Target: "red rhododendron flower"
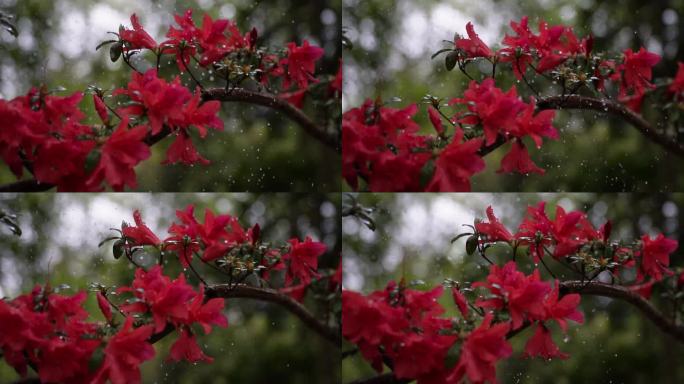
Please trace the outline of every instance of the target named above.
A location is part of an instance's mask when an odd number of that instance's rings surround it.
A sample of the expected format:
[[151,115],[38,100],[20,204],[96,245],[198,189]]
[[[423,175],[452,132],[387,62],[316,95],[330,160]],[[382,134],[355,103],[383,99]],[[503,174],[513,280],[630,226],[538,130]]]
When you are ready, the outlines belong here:
[[77,337],[72,340],[67,340],[57,337],[44,342],[40,350],[40,356],[36,366],[41,382],[48,383],[68,382],[71,383],[85,383],[89,382],[90,375],[88,369],[90,360],[94,350],[100,345],[100,340],[92,339],[88,339]]
[[296,238],[288,240],[291,246],[290,251],[282,257],[283,261],[289,261],[289,265],[286,272],[286,279],[285,286],[290,285],[296,277],[302,283],[308,284],[313,277],[317,277],[318,258],[325,253],[327,247],[322,243],[313,241],[308,235],[303,243]]
[[516,329],[522,326],[524,319],[536,319],[543,318],[545,312],[543,300],[551,290],[548,284],[540,281],[539,269],[535,269],[531,275],[527,276],[517,270],[515,262],[510,261],[502,268],[492,264],[486,283],[482,282],[475,282],[472,287],[486,287],[495,297],[488,299],[478,299],[476,305],[485,308],[501,309],[505,308],[509,311],[512,322],[512,329]]
[[342,333],[345,338],[358,346],[364,358],[368,360],[376,371],[381,372],[383,363],[379,348],[385,338],[400,338],[401,330],[408,326],[408,322],[403,316],[403,309],[390,306],[385,300],[380,300],[377,294],[366,297],[356,292],[342,290]]
[[108,124],[109,122],[109,116],[106,105],[105,104],[101,97],[95,94],[94,93],[93,98],[93,99],[95,106],[96,111],[103,123]]
[[129,118],[125,116],[116,130],[107,140],[101,149],[100,161],[90,177],[87,181],[87,185],[92,188],[99,186],[103,179],[116,191],[122,191],[125,185],[134,188],[137,186],[136,175],[133,168],[142,161],[150,157],[151,153],[149,148],[143,141],[147,134],[148,130],[148,126],[138,126],[130,129],[128,128]]
[[416,191],[421,189],[419,177],[421,170],[429,158],[429,154],[425,153],[404,153],[396,155],[389,151],[378,154],[373,164],[373,172],[369,178],[369,186],[371,191],[379,192],[400,191]]
[[452,289],[452,296],[454,301],[463,317],[466,318],[468,317],[468,311],[469,311],[466,298],[463,294],[458,288],[454,287]]
[[153,326],[148,325],[133,329],[133,318],[127,317],[122,329],[113,336],[112,336],[104,350],[104,361],[93,380],[94,383],[104,383],[109,380],[112,384],[120,384],[141,383],[141,376],[139,366],[142,362],[152,359],[155,355],[155,351],[152,345],[147,341],[153,332]]
[[680,97],[684,94],[684,62],[678,62],[678,70],[675,77],[672,82],[668,88],[668,91],[674,94],[675,96]]
[[531,159],[527,150],[527,149],[521,140],[514,140],[510,150],[501,160],[501,166],[497,171],[497,173],[505,173],[518,172],[522,174],[536,173],[541,174],[545,173],[544,169],[538,167]]
[[180,329],[180,337],[175,341],[170,350],[169,356],[166,360],[177,361],[186,360],[186,361],[195,363],[201,361],[209,363],[213,362],[214,359],[204,354],[200,348],[194,335],[184,327]]
[[134,240],[137,245],[150,245],[157,246],[161,244],[161,240],[152,232],[150,228],[146,226],[142,219],[139,211],[135,210],[133,214],[136,226],[124,226],[122,229],[123,235]]
[[170,39],[162,43],[164,53],[172,54],[176,56],[177,65],[180,71],[185,71],[186,66],[190,64],[191,59],[197,52],[194,42],[200,33],[192,18],[192,9],[187,9],[183,16],[176,14],[173,16],[180,29],[171,26],[166,36]]
[[558,358],[565,359],[569,357],[569,355],[561,352],[553,340],[550,331],[541,323],[537,324],[534,335],[527,341],[523,355],[523,357],[540,357],[546,359]]
[[442,123],[441,117],[438,111],[438,110],[433,107],[429,107],[428,110],[429,120],[430,118],[431,123],[439,135],[443,135],[445,131],[444,127]]
[[461,348],[459,360],[454,370],[447,379],[449,383],[456,383],[461,381],[465,375],[471,383],[481,383],[486,382],[496,383],[496,373],[495,366],[498,360],[509,357],[512,353],[512,349],[510,345],[505,339],[510,327],[509,323],[499,323],[492,326],[493,314],[487,313],[479,327],[474,330],[465,340]]
[[417,379],[419,383],[430,383],[432,379],[446,376],[444,360],[449,349],[457,337],[443,332],[450,327],[450,320],[434,317],[442,314],[444,310],[436,300],[443,292],[441,285],[430,291],[424,292],[408,289],[391,281],[383,291],[376,291],[366,297],[354,292],[343,291],[342,303],[343,307],[343,315],[342,330],[344,337],[358,345],[362,354],[378,372],[382,371],[382,361],[381,348],[392,363],[395,376],[404,379]]
[[173,126],[181,124],[185,122],[184,106],[192,97],[191,92],[181,84],[178,76],[173,82],[168,83],[163,79],[159,78],[155,69],[149,69],[145,74],[133,73],[132,78],[126,89],[115,90],[114,95],[127,95],[134,103],[130,106],[118,109],[118,114],[138,116],[146,115],[149,120],[152,134],[158,134],[162,129],[164,124],[168,123]]
[[678,245],[678,241],[666,238],[663,234],[660,234],[654,239],[647,235],[643,235],[641,239],[643,243],[643,249],[641,253],[641,271],[645,274],[652,277],[656,280],[661,280],[664,275],[670,275],[674,273],[668,269],[669,263],[669,255],[677,249]]
[[338,97],[341,97],[342,92],[343,76],[343,62],[341,58],[340,60],[338,70],[334,79],[330,84],[330,93],[334,95],[338,95]]
[[136,270],[135,277],[131,288],[125,287],[119,288],[118,292],[133,292],[137,298],[143,300],[134,303],[120,306],[126,312],[132,312],[145,313],[151,310],[156,332],[162,331],[168,323],[176,325],[189,323],[190,316],[189,305],[190,300],[195,297],[195,293],[191,286],[187,284],[183,274],[173,281],[168,277],[163,275],[160,265],[156,265],[147,271],[140,268]]
[[427,191],[443,191],[466,192],[471,190],[470,177],[476,173],[482,171],[485,167],[485,161],[479,156],[478,152],[482,144],[482,139],[472,139],[461,143],[463,136],[463,130],[457,129],[452,141],[440,154],[435,163],[434,175],[426,188]]
[[217,115],[222,104],[218,101],[211,101],[201,102],[201,90],[197,87],[193,96],[184,107],[182,112],[183,116],[182,121],[175,125],[188,126],[192,125],[197,128],[201,138],[205,138],[207,134],[207,128],[212,128],[218,131],[223,131],[224,127],[224,123]]
[[541,111],[535,114],[535,108],[536,102],[533,97],[524,109],[516,118],[516,125],[511,134],[517,137],[522,137],[528,135],[533,139],[537,147],[540,148],[542,143],[542,137],[546,137],[552,139],[558,139],[558,131],[553,127],[552,122],[555,116],[555,111],[549,110]]
[[627,88],[634,89],[636,93],[642,93],[644,89],[655,87],[650,82],[652,75],[652,67],[656,65],[660,60],[660,56],[651,52],[648,52],[645,48],[641,47],[639,51],[635,53],[630,49],[624,50],[623,79],[623,85]]
[[202,327],[205,333],[208,334],[211,332],[211,326],[214,325],[224,328],[228,326],[228,322],[226,316],[222,313],[224,308],[225,301],[220,298],[216,298],[210,299],[204,302],[204,286],[200,284],[200,289],[198,293],[192,301],[189,310],[191,323],[199,323]]
[[499,241],[510,242],[513,240],[513,236],[499,220],[494,214],[492,207],[488,206],[486,212],[489,222],[476,222],[475,227],[478,233],[483,234],[487,236],[486,240],[489,242],[494,242]]
[[189,165],[196,164],[206,165],[210,164],[210,161],[200,155],[197,151],[188,133],[183,130],[178,130],[175,135],[175,139],[168,149],[166,154],[166,158],[162,162],[163,165],[181,163]]
[[198,239],[201,226],[194,217],[194,205],[188,205],[185,210],[176,210],[176,215],[181,221],[181,223],[173,223],[169,229],[172,236],[164,240],[166,250],[177,252],[180,261],[183,266],[187,268],[189,263],[192,260],[194,252],[200,251],[200,245]]
[[[555,240],[555,249],[553,255],[556,259],[574,253],[586,235],[586,217],[582,212],[576,211],[568,213],[560,206],[556,206],[556,217],[553,222],[546,216],[545,209],[545,202],[541,202],[535,207],[528,207],[527,215],[520,226],[516,238],[521,240],[523,244],[530,245],[530,252],[534,257],[536,262],[544,256],[544,246],[551,245]],[[536,234],[540,234],[542,237],[538,239]]]
[[[412,191],[421,190],[420,179],[420,171],[430,157],[429,153],[417,151],[414,149],[425,146],[427,137],[416,135],[420,128],[412,119],[418,108],[414,103],[403,109],[398,109],[381,106],[367,100],[362,107],[352,109],[344,114],[342,125],[343,175],[352,187],[356,187],[359,175],[367,179],[371,191]],[[394,147],[394,152],[388,149]]]
[[408,379],[417,378],[418,383],[425,383],[421,376],[428,375],[435,371],[439,372],[444,370],[444,360],[449,349],[455,340],[455,337],[451,337],[435,334],[428,335],[415,333],[410,333],[402,338],[400,347],[393,353],[388,353],[392,358],[394,375],[399,379]]
[[567,320],[571,320],[579,324],[584,323],[584,315],[576,308],[580,305],[581,296],[578,294],[565,294],[559,301],[559,285],[556,280],[555,286],[544,302],[546,313],[543,320],[555,320],[565,333],[567,330]]
[[285,73],[284,84],[284,88],[288,88],[293,81],[300,89],[304,89],[308,87],[309,82],[318,82],[313,75],[315,68],[315,62],[321,58],[324,54],[324,50],[319,47],[310,45],[308,41],[304,40],[303,44],[299,47],[294,43],[288,43],[288,58],[281,60],[281,65],[287,66],[287,70]]
[[472,23],[468,22],[466,26],[466,30],[469,38],[457,38],[455,42],[456,47],[465,51],[466,55],[471,58],[480,57],[489,57],[493,56],[493,54],[489,47],[483,42],[475,32]]
[[108,322],[111,322],[112,318],[112,311],[110,303],[107,300],[102,294],[101,292],[97,292],[96,296],[99,309],[103,314]]
[[510,28],[517,34],[514,36],[510,36],[506,34],[503,41],[504,45],[514,48],[518,48],[524,51],[528,51],[536,46],[536,37],[531,31],[528,25],[528,16],[522,16],[520,23],[513,21],[510,22]]
[[505,93],[500,89],[495,86],[495,81],[491,78],[486,78],[480,85],[474,80],[470,82],[469,87],[464,93],[464,98],[453,98],[448,104],[463,104],[467,105],[468,109],[475,116],[468,116],[460,120],[463,124],[482,124],[485,136],[485,144],[490,145],[494,143],[500,133],[507,133],[515,130],[516,116],[525,108],[525,104],[518,98],[516,88],[512,87],[509,91]]
[[157,50],[157,43],[142,27],[136,14],[133,14],[130,19],[134,30],[128,30],[122,27],[119,32],[119,37],[127,43],[124,47],[125,51],[131,50],[144,49]]

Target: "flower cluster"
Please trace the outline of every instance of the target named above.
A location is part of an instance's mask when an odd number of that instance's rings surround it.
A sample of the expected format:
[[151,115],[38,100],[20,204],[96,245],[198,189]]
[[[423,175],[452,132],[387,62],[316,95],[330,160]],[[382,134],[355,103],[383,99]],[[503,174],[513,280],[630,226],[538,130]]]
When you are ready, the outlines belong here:
[[[114,289],[93,283],[97,304],[106,322],[87,322],[90,315],[82,306],[88,295],[82,291],[72,296],[66,296],[48,286],[36,286],[32,292],[12,300],[0,300],[0,351],[5,360],[22,376],[26,375],[29,366],[37,372],[42,382],[97,383],[141,383],[140,364],[155,357],[154,342],[172,332],[178,334],[166,360],[210,363],[214,360],[202,351],[197,340],[198,331],[208,336],[215,326],[228,327],[223,298],[211,298],[205,291],[204,281],[191,264],[193,254],[204,262],[214,262],[215,269],[228,275],[228,288],[235,288],[238,284],[247,285],[246,277],[258,276],[267,280],[269,272],[284,270],[284,282],[270,281],[271,286],[282,285],[281,292],[268,290],[270,295],[288,295],[301,301],[315,282],[322,281],[314,288],[328,294],[341,292],[341,265],[333,272],[318,270],[318,259],[326,250],[326,246],[307,237],[303,242],[292,238],[283,247],[273,248],[261,241],[259,225],[244,230],[234,216],[218,215],[207,209],[203,223],[196,220],[193,205],[184,210],[176,212],[180,222],[171,224],[168,238],[162,240],[145,224],[139,212],[134,212],[134,226],[123,223],[120,236],[107,239],[114,240],[113,251],[117,259],[124,254],[137,266],[132,283]],[[189,284],[183,272],[173,279],[164,272],[163,254],[175,254],[182,266],[191,269],[202,282],[197,289]],[[151,254],[153,247],[159,251],[160,263],[147,268],[140,267],[131,256],[143,248]],[[262,287],[261,282],[254,282],[255,288]]]
[[153,331],[157,333],[162,332],[169,324],[179,331],[179,337],[171,348],[170,355],[171,360],[179,361],[184,359],[191,362],[204,361],[212,363],[213,359],[203,354],[198,345],[192,331],[191,326],[195,323],[201,325],[205,334],[210,334],[212,325],[223,327],[228,325],[226,317],[222,313],[224,305],[223,299],[215,298],[204,302],[204,289],[202,285],[197,293],[186,281],[183,274],[173,280],[163,274],[161,266],[155,266],[148,270],[136,269],[135,279],[130,287],[121,287],[117,289],[117,293],[132,293],[135,299],[119,308],[127,315],[138,317],[147,314],[152,316]]
[[[526,246],[535,263],[539,263],[546,255],[560,261],[568,261],[573,264],[582,263],[585,271],[598,273],[604,271],[615,274],[626,268],[636,268],[636,279],[632,285],[639,288],[647,279],[652,283],[660,281],[666,276],[670,276],[675,273],[668,269],[670,255],[678,248],[678,242],[665,237],[662,233],[653,238],[644,234],[639,241],[631,243],[610,240],[612,224],[609,220],[597,230],[588,219],[585,213],[580,211],[566,212],[561,206],[557,206],[555,216],[553,220],[548,217],[545,210],[545,202],[541,202],[534,206],[528,207],[527,212],[516,233],[509,232],[499,221],[490,206],[487,211],[488,222],[480,221],[475,223],[475,236],[481,244],[489,244],[497,242],[504,242],[516,247]],[[640,294],[648,292],[640,290]]]
[[[454,98],[448,104],[466,106],[466,111],[456,113],[447,119],[454,127],[453,136],[449,138],[439,111],[433,106],[428,109],[429,117],[437,135],[418,135],[419,127],[411,118],[417,111],[416,104],[400,110],[365,102],[363,106],[346,112],[343,117],[343,174],[349,185],[356,189],[360,178],[366,181],[371,191],[470,191],[470,177],[485,169],[482,150],[502,140],[512,142],[510,150],[503,158],[498,172],[545,173],[531,159],[522,138],[529,136],[540,149],[543,137],[558,139],[558,131],[552,126],[555,111],[535,112],[535,100],[526,103],[518,97],[515,87],[505,92],[495,86],[493,79],[487,79],[479,84],[473,80],[462,98]],[[466,136],[464,132],[473,132],[479,129],[483,131],[483,137]]]
[[[0,343],[5,360],[23,376],[27,374],[27,366],[31,365],[38,373],[42,382],[105,383],[137,383],[141,381],[139,364],[154,357],[155,352],[150,339],[153,334],[160,333],[168,326],[174,326],[181,334],[171,348],[169,359],[175,361],[186,360],[192,362],[202,361],[212,362],[211,358],[203,354],[197,343],[191,327],[195,324],[201,325],[207,335],[213,325],[227,327],[227,321],[223,311],[224,303],[222,299],[211,299],[205,302],[203,288],[197,292],[186,283],[183,274],[174,280],[162,274],[161,267],[157,266],[147,271],[138,269],[131,287],[125,286],[118,288],[117,293],[132,292],[136,299],[117,308],[125,316],[123,325],[117,330],[112,311],[112,304],[101,292],[97,293],[98,305],[107,320],[107,324],[87,322],[89,315],[82,306],[86,298],[86,292],[80,292],[72,296],[62,295],[51,290],[49,286],[43,287],[38,286],[29,294],[21,296],[11,301],[0,301],[0,324],[3,330]],[[89,362],[98,348],[102,350],[104,357],[98,369],[92,373],[89,369]],[[141,325],[140,320],[143,315],[151,316],[153,324]]]
[[[548,256],[585,276],[588,285],[603,271],[616,275],[626,268],[637,268],[637,273],[625,274],[620,280],[627,288],[647,297],[654,283],[674,274],[668,267],[670,254],[677,248],[678,243],[659,234],[655,239],[647,236],[631,243],[610,240],[611,230],[610,221],[596,229],[582,211],[567,212],[558,205],[554,220],[545,214],[545,202],[529,208],[516,233],[509,231],[496,216],[491,206],[487,210],[487,220],[476,220],[470,233],[461,234],[457,238],[467,236],[466,251],[469,255],[477,251],[491,264],[486,279],[468,284],[447,279],[443,285],[451,289],[451,296],[460,316],[446,317],[444,308],[438,301],[444,290],[442,285],[424,292],[410,289],[405,284],[390,282],[384,290],[373,292],[366,296],[357,292],[343,290],[343,337],[357,346],[364,358],[380,373],[385,365],[392,370],[394,377],[401,380],[416,380],[419,384],[471,382],[475,383],[496,382],[496,363],[513,355],[513,350],[507,339],[527,328],[533,328],[521,354],[522,358],[563,359],[570,357],[554,343],[551,324],[556,323],[563,333],[568,332],[568,320],[582,325],[585,315],[579,310],[581,290],[572,292],[548,270],[543,258]],[[501,266],[491,261],[484,253],[496,242],[508,244],[515,255],[519,249],[526,249],[535,266],[529,275],[522,272],[514,258]],[[551,278],[548,282],[542,279],[539,263],[546,267]],[[684,286],[683,273],[676,277],[678,286]],[[627,283],[627,277],[635,275],[637,279]]]
[[36,286],[30,293],[18,297],[13,300],[0,300],[0,345],[5,361],[23,376],[27,374],[27,366],[34,366],[39,372],[41,382],[88,382],[91,375],[88,369],[88,363],[95,350],[100,346],[102,342],[98,324],[87,322],[88,313],[81,307],[87,296],[85,292],[80,292],[72,296],[63,295],[55,292],[49,287]]
[[260,228],[258,224],[248,229],[242,227],[237,218],[228,214],[217,215],[209,209],[205,211],[204,222],[199,222],[195,216],[193,204],[180,211],[175,212],[179,222],[172,223],[168,230],[170,236],[162,240],[145,225],[138,210],[134,212],[135,225],[122,225],[120,241],[128,254],[132,254],[136,249],[148,245],[156,247],[162,252],[176,254],[181,265],[187,268],[196,254],[202,263],[210,263],[232,279],[234,283],[239,283],[254,273],[264,279],[270,279],[272,272],[285,271],[284,282],[281,291],[301,301],[312,282],[328,277],[318,272],[318,259],[327,251],[325,244],[313,240],[307,236],[303,242],[294,237],[281,246],[275,247],[260,239]]
[[[398,379],[417,380],[419,384],[442,383],[460,383],[465,376],[471,383],[496,382],[495,366],[498,361],[511,356],[513,350],[506,340],[508,333],[535,322],[536,330],[525,346],[523,357],[567,358],[554,343],[545,321],[555,320],[566,332],[568,319],[582,324],[584,316],[577,309],[581,298],[576,294],[568,294],[559,299],[558,289],[540,280],[538,270],[529,277],[518,271],[515,262],[510,262],[502,268],[492,266],[486,283],[473,284],[473,287],[486,287],[493,295],[487,299],[478,299],[473,307],[495,312],[484,313],[481,323],[476,327],[473,317],[469,315],[467,299],[457,288],[451,288],[454,300],[464,318],[460,320],[438,317],[446,311],[436,300],[443,294],[443,287],[439,286],[426,292],[409,289],[403,285],[390,282],[384,290],[374,292],[366,296],[350,291],[343,291],[343,336],[349,341],[357,345],[364,358],[380,373],[385,365],[389,366]],[[452,367],[445,363],[449,350],[455,346],[460,349],[458,361]],[[494,320],[494,313],[498,313],[497,319],[502,319],[501,313],[509,313],[510,320]]]
[[[584,87],[609,99],[606,81],[614,83],[619,101],[638,112],[644,97],[657,87],[652,83],[652,69],[661,58],[642,47],[636,52],[627,48],[618,58],[608,59],[604,53],[593,53],[593,37],[578,38],[569,26],[551,25],[540,19],[537,34],[531,30],[526,16],[519,21],[510,23],[513,34],[506,34],[499,49],[491,48],[479,38],[471,22],[466,25],[467,36],[456,36],[453,47],[442,49],[435,55],[446,52],[446,66],[449,71],[456,66],[472,80],[462,97],[452,98],[446,103],[434,96],[425,96],[428,115],[436,134],[419,134],[420,127],[410,119],[418,111],[415,103],[403,109],[390,108],[367,99],[361,107],[351,109],[343,114],[343,177],[354,190],[359,189],[359,178],[365,182],[364,187],[371,191],[470,191],[470,178],[485,169],[485,163],[481,158],[505,143],[511,142],[509,152],[503,156],[498,173],[544,174],[544,170],[533,162],[523,139],[529,137],[537,148],[541,148],[543,138],[558,139],[558,132],[552,124],[556,112],[543,109],[540,93],[527,78],[534,74],[551,80],[549,89],[561,85],[563,96],[578,93]],[[504,91],[495,84],[497,64],[509,66],[516,78],[523,81],[535,95],[526,102],[519,95],[516,86]],[[680,63],[679,73],[667,89],[668,100],[682,101],[684,65]],[[482,72],[483,80],[475,80],[466,70],[466,66],[476,60],[486,60],[491,64],[492,74]],[[448,107],[457,108],[453,113]]]
[[[33,88],[26,95],[10,100],[0,100],[0,121],[4,122],[0,136],[0,156],[19,179],[27,168],[38,183],[54,185],[61,191],[99,191],[108,186],[117,191],[137,186],[135,166],[152,156],[149,147],[169,134],[175,138],[161,164],[210,164],[196,150],[190,134],[194,129],[202,140],[210,129],[223,131],[223,121],[219,118],[220,102],[204,100],[202,86],[190,70],[195,65],[212,71],[230,87],[242,86],[244,81],[250,79],[261,89],[265,88],[301,109],[306,94],[311,93],[310,86],[321,81],[315,77],[316,62],[324,55],[324,51],[305,40],[301,46],[293,42],[287,43],[287,49],[273,53],[257,47],[258,34],[255,28],[243,35],[232,20],[214,20],[206,14],[200,27],[194,23],[190,9],[181,16],[176,14],[177,27],[169,28],[166,41],[158,44],[143,27],[135,14],[131,16],[131,28],[120,27],[116,40],[106,41],[97,48],[110,44],[111,59],[116,62],[121,57],[134,71],[128,85],[109,94],[99,88],[91,87],[95,109],[101,121],[96,124],[87,124],[82,109],[83,93],[77,92],[65,97],[55,96],[43,88]],[[169,81],[158,76],[162,55],[174,55],[180,72],[189,74],[197,83],[194,91],[183,85],[178,76]],[[142,73],[130,63],[131,56],[149,50],[156,56],[156,66]],[[341,71],[323,92],[325,97],[340,97]],[[116,107],[109,107],[112,98],[116,98]]]
[[[0,154],[3,160],[17,177],[21,177],[25,163],[31,164],[32,172],[39,181],[58,185],[60,190],[74,189],[88,184],[90,177],[86,169],[86,160],[101,139],[96,136],[90,127],[81,123],[85,116],[78,108],[78,104],[83,100],[83,93],[76,93],[67,97],[52,96],[44,89],[33,88],[28,94],[9,101],[0,100],[0,119],[3,123],[3,128],[0,132]],[[119,135],[118,140],[141,141],[135,138],[135,132],[125,135]],[[137,158],[150,156],[148,151],[129,158],[130,162],[137,162]]]
[[366,180],[371,191],[407,191],[420,189],[420,171],[430,157],[429,153],[413,149],[426,147],[429,137],[417,134],[419,127],[411,118],[417,111],[417,105],[412,105],[404,109],[397,109],[376,105],[369,100],[361,107],[352,109],[344,114],[342,122],[343,138],[342,148],[343,152],[343,176],[353,188],[357,189],[359,177]]
[[289,99],[296,98],[296,105],[301,106],[303,98],[311,83],[319,83],[318,79],[314,76],[316,63],[324,54],[324,49],[310,44],[306,39],[300,46],[293,42],[287,43],[287,53],[281,57],[276,53],[263,52],[257,47],[258,31],[254,28],[243,34],[234,21],[222,19],[215,20],[205,13],[200,26],[194,22],[192,10],[188,9],[183,15],[174,15],[177,26],[172,26],[166,34],[167,40],[157,43],[144,29],[135,14],[131,16],[132,30],[121,26],[118,35],[120,41],[110,41],[123,47],[123,52],[134,52],[142,50],[151,50],[158,58],[164,55],[174,55],[180,72],[189,71],[194,59],[200,67],[210,67],[227,76],[235,76],[247,78],[252,77],[263,85],[268,85],[281,79],[282,91],[288,91],[281,96]]
[[457,340],[457,336],[444,332],[451,328],[451,321],[437,316],[444,314],[444,309],[436,300],[444,292],[441,286],[427,292],[422,292],[406,288],[403,283],[398,284],[391,281],[383,291],[374,292],[367,296],[351,291],[343,291],[342,302],[342,335],[351,342],[357,344],[362,354],[378,372],[382,371],[383,363],[388,362],[399,379],[418,379],[420,383],[433,381],[439,371],[439,377],[444,377],[444,360],[451,345]]

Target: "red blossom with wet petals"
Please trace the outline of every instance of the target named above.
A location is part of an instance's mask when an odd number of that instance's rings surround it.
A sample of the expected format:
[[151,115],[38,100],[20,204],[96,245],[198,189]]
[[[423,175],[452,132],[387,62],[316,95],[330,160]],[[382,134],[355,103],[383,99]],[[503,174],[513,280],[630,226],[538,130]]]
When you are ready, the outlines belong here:
[[457,38],[455,42],[456,47],[463,50],[469,58],[484,57],[492,57],[493,53],[489,47],[482,41],[474,30],[472,23],[468,22],[466,28],[468,38]]

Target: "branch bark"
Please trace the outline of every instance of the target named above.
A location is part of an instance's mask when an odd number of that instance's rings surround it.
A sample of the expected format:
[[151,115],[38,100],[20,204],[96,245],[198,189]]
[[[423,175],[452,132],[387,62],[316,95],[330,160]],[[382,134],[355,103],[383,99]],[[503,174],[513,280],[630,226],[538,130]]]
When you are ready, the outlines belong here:
[[[338,152],[341,152],[340,140],[339,135],[327,133],[324,128],[312,120],[301,110],[275,95],[247,90],[239,88],[228,90],[220,88],[213,88],[202,91],[202,99],[205,101],[214,100],[222,102],[240,102],[257,105],[264,106],[282,113],[288,118],[301,126],[304,131],[311,136],[327,146],[332,148]],[[41,183],[34,179],[29,179],[3,185],[0,185],[0,192],[37,192],[48,191],[56,186],[48,183]],[[148,146],[152,146],[171,134],[171,130],[167,126],[163,130],[155,135],[148,136],[144,141]]]
[[647,138],[667,150],[680,156],[684,156],[684,146],[677,142],[657,132],[655,128],[640,115],[631,110],[624,105],[607,99],[600,99],[576,95],[570,95],[566,96],[553,96],[541,98],[537,102],[537,108],[541,110],[554,109],[576,109],[593,110],[618,116],[628,122],[636,128]]
[[[232,286],[227,284],[218,284],[205,287],[205,296],[207,299],[214,298],[242,298],[253,299],[277,304],[283,307],[299,318],[305,325],[317,333],[326,340],[337,346],[341,346],[341,336],[340,331],[321,322],[301,304],[290,297],[272,289],[252,287],[245,285]],[[173,326],[169,324],[164,330],[156,334],[152,335],[148,341],[154,343],[162,339],[174,330]]]
[[682,343],[684,343],[684,326],[677,325],[673,320],[669,318],[661,312],[650,302],[638,294],[623,286],[611,285],[596,282],[566,281],[560,283],[560,290],[561,294],[576,293],[583,295],[590,295],[608,297],[625,301],[635,307],[658,328],[665,334],[672,336]]
[[[559,282],[560,296],[575,293],[582,295],[588,295],[608,297],[624,301],[634,306],[648,319],[665,334],[672,336],[680,342],[684,344],[684,326],[678,325],[671,319],[658,310],[653,304],[638,294],[623,286],[612,285],[596,282],[569,281]],[[397,379],[391,372],[363,379],[356,380],[348,384],[405,384],[411,381]],[[509,339],[520,333],[531,324],[529,322],[525,322],[522,327],[509,332],[506,338]]]
[[[619,116],[632,125],[648,139],[664,148],[666,150],[680,156],[684,156],[684,145],[677,142],[661,134],[647,121],[640,115],[631,110],[622,104],[606,99],[600,99],[576,95],[569,95],[565,96],[552,96],[540,98],[536,104],[538,110],[548,110],[552,109],[557,110],[569,109],[592,110],[614,115]],[[484,156],[497,149],[508,141],[505,137],[500,135],[495,142],[489,145],[483,145],[478,152],[479,156]]]
[[306,133],[323,143],[339,152],[341,151],[338,135],[332,135],[326,132],[325,129],[313,121],[302,111],[286,101],[274,95],[250,91],[245,89],[237,89],[227,90],[219,88],[203,90],[203,100],[215,100],[223,102],[244,102],[264,106],[281,112],[293,121],[297,123],[303,128]]

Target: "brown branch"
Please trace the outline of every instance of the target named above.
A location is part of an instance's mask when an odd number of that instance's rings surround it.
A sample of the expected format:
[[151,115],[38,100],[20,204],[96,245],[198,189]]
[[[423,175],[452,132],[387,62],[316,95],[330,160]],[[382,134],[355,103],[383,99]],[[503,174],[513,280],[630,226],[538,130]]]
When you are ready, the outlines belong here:
[[628,122],[636,128],[647,138],[667,150],[680,156],[684,156],[684,146],[673,140],[657,132],[655,128],[640,115],[631,110],[624,105],[607,99],[601,99],[593,98],[577,95],[569,95],[567,96],[553,96],[541,98],[537,102],[537,108],[541,110],[552,109],[576,109],[593,110],[618,116]]
[[[655,128],[640,115],[631,110],[622,104],[606,99],[601,99],[593,98],[577,95],[568,95],[564,96],[551,96],[542,98],[538,100],[536,105],[539,110],[545,110],[554,109],[558,110],[565,109],[574,109],[593,110],[618,116],[622,118],[636,128],[648,139],[661,146],[668,151],[676,154],[680,156],[684,156],[684,146],[673,140],[657,132]],[[483,157],[500,147],[508,141],[504,136],[500,135],[495,142],[489,145],[483,145],[477,153]]]
[[[295,107],[286,101],[274,95],[247,90],[238,88],[229,90],[215,88],[202,91],[202,97],[204,101],[213,100],[224,102],[241,102],[264,106],[283,113],[286,117],[299,124],[306,133],[328,146],[339,152],[341,151],[340,142],[338,135],[326,133],[324,128],[320,126],[312,120],[301,110]],[[55,187],[55,184],[45,183],[41,183],[34,179],[28,179],[19,181],[12,183],[0,185],[0,192],[40,192],[49,190]],[[152,146],[171,134],[172,130],[165,126],[159,133],[147,137],[144,141],[148,146]]]
[[663,314],[650,302],[637,293],[630,290],[623,286],[612,285],[596,282],[566,281],[560,283],[560,290],[561,294],[576,293],[583,295],[593,295],[613,298],[625,301],[634,306],[657,327],[664,333],[674,337],[680,342],[684,343],[684,326],[680,326]]
[[[272,289],[252,287],[245,285],[240,285],[234,286],[226,284],[217,284],[209,286],[205,289],[205,296],[207,299],[212,298],[243,298],[252,299],[274,303],[283,307],[296,316],[307,326],[328,341],[337,346],[341,346],[341,335],[339,330],[330,327],[321,322],[303,306],[298,302],[290,297]],[[160,340],[173,331],[174,327],[169,324],[164,330],[156,334],[152,335],[148,341],[154,343]]]
[[228,90],[220,88],[206,89],[202,95],[204,100],[215,100],[223,102],[244,102],[264,106],[281,112],[289,118],[300,125],[306,133],[323,143],[339,152],[340,148],[338,135],[332,135],[326,132],[324,128],[320,126],[309,118],[303,111],[295,107],[285,100],[274,95],[246,90],[247,89],[232,89]]
[[[665,334],[673,336],[680,342],[684,343],[684,326],[677,325],[675,322],[667,317],[649,302],[637,293],[630,290],[624,286],[612,285],[596,282],[569,281],[559,282],[560,288],[560,296],[575,293],[582,295],[588,295],[608,297],[624,301],[634,306],[640,311],[657,327]],[[397,379],[392,373],[387,373],[368,378],[356,380],[348,384],[402,384],[409,383],[410,381]],[[505,337],[509,339],[520,333],[532,324],[526,321],[520,328],[510,331]]]

